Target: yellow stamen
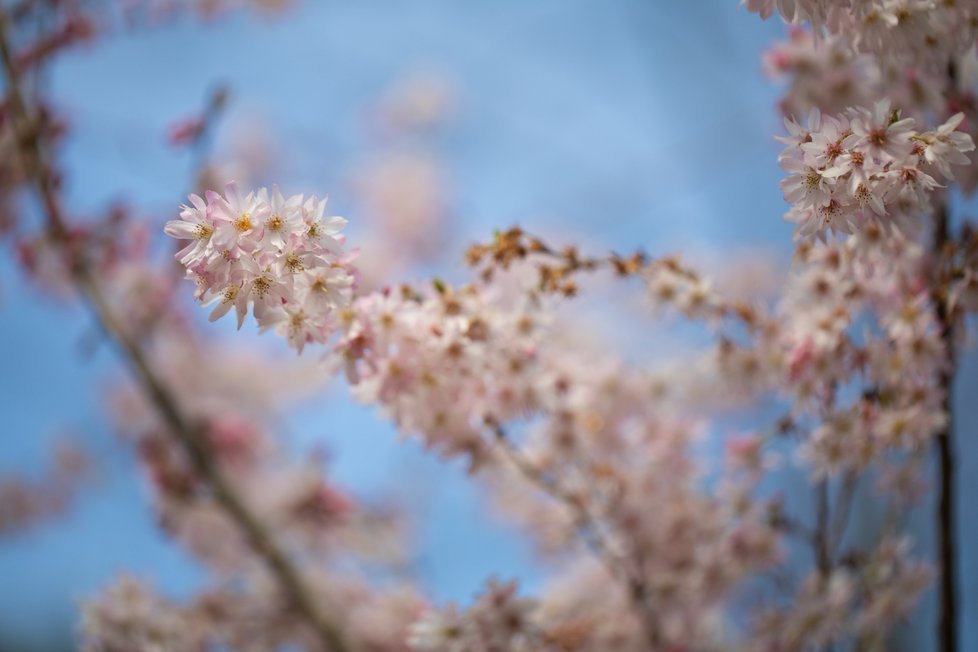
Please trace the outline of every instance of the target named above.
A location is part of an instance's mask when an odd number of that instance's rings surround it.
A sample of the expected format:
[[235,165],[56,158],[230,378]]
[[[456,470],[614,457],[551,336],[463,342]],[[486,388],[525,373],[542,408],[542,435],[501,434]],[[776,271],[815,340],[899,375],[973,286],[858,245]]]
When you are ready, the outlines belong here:
[[272,284],[270,279],[264,275],[253,280],[253,288],[260,299],[263,299],[270,289]]
[[287,269],[291,272],[298,272],[304,270],[305,268],[300,256],[296,252],[292,252],[287,255],[285,263]]
[[246,213],[242,213],[233,223],[234,227],[240,232],[244,232],[253,228],[253,225],[250,218],[250,214]]

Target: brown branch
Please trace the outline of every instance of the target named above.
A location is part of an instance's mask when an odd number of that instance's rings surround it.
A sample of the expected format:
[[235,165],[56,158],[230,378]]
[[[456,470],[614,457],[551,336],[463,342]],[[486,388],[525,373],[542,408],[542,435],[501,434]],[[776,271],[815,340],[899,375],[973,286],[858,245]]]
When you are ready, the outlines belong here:
[[[237,494],[210,454],[201,427],[185,414],[174,395],[152,368],[146,354],[113,312],[97,280],[83,256],[73,256],[70,262],[72,280],[98,320],[120,349],[145,393],[174,437],[183,448],[196,471],[207,483],[216,502],[237,526],[253,550],[263,561],[292,605],[311,628],[324,649],[339,652],[354,649],[337,625],[322,613],[313,594],[279,542]],[[53,170],[45,161],[38,117],[29,110],[21,89],[21,80],[9,39],[7,14],[0,8],[0,55],[8,81],[7,94],[18,141],[28,176],[34,183],[45,214],[50,234],[54,242],[64,247],[68,242],[68,230],[58,199],[57,180]]]
[[955,538],[957,529],[956,524],[955,468],[953,434],[953,386],[956,369],[956,359],[953,322],[948,311],[947,298],[943,290],[943,272],[941,263],[946,249],[951,242],[947,201],[945,196],[935,210],[933,253],[937,267],[933,276],[931,296],[938,324],[947,353],[946,367],[940,374],[939,383],[943,393],[943,408],[947,417],[946,426],[936,435],[935,444],[938,459],[939,491],[936,519],[939,575],[939,614],[938,629],[939,651],[944,652],[958,652],[957,628],[958,607],[957,603]]
[[815,487],[816,503],[816,523],[813,542],[816,565],[820,575],[824,578],[828,577],[832,569],[832,561],[830,553],[830,538],[831,534],[829,528],[830,514],[829,488],[827,479],[821,479]]
[[834,509],[832,511],[832,520],[829,543],[830,553],[834,558],[844,537],[849,522],[856,490],[858,486],[859,476],[854,472],[847,472],[843,478]]

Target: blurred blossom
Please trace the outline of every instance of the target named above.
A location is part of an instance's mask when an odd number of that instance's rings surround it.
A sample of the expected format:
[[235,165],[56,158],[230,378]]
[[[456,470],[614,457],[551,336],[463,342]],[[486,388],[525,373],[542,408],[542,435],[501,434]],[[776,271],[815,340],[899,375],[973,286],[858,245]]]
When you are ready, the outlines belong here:
[[420,71],[409,75],[399,81],[388,91],[387,95],[379,104],[376,110],[382,126],[390,128],[396,133],[407,133],[425,130],[445,124],[455,115],[457,101],[455,87],[448,78],[430,71]]
[[0,537],[13,536],[37,524],[62,517],[93,478],[95,468],[87,452],[80,448],[70,439],[61,439],[57,444],[47,465],[38,478],[30,478],[10,473],[0,474]]

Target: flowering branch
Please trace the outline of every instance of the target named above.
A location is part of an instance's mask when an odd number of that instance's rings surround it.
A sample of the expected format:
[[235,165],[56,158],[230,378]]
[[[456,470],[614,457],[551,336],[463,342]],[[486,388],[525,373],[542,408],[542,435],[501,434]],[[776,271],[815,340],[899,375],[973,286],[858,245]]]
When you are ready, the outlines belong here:
[[579,291],[575,278],[579,273],[603,270],[612,272],[620,278],[637,277],[643,279],[656,300],[673,305],[688,317],[712,319],[732,318],[738,320],[750,331],[759,326],[761,321],[756,309],[748,303],[730,300],[718,294],[709,280],[674,256],[653,259],[640,250],[626,257],[613,253],[606,256],[582,256],[576,247],[568,246],[558,250],[518,227],[513,227],[497,233],[492,243],[471,245],[466,254],[466,260],[471,266],[479,268],[483,282],[489,282],[497,269],[506,270],[515,262],[532,258],[537,264],[539,292],[574,297]]
[[560,483],[537,468],[512,445],[501,425],[491,420],[486,423],[492,431],[500,450],[524,478],[570,509],[579,528],[583,533],[589,546],[606,567],[612,576],[621,578],[626,582],[628,597],[639,620],[651,649],[658,649],[662,643],[662,636],[647,599],[647,592],[644,581],[639,574],[629,570],[628,565],[605,535],[597,518],[592,515],[579,497],[563,488]]
[[37,128],[39,115],[32,115],[23,97],[19,68],[15,61],[8,33],[8,15],[0,8],[0,55],[8,82],[7,95],[21,154],[43,208],[50,236],[70,257],[71,276],[79,292],[87,301],[99,322],[120,348],[145,393],[186,453],[195,470],[208,484],[216,502],[237,525],[256,554],[263,559],[268,569],[277,579],[285,595],[314,632],[324,649],[340,652],[354,649],[336,624],[325,615],[280,543],[235,492],[216,464],[202,435],[201,427],[186,416],[174,395],[152,368],[139,343],[129,333],[111,309],[99,283],[83,256],[69,249],[69,231],[59,204],[56,178],[52,167],[45,162],[44,146]]
[[[951,166],[962,166],[961,190],[973,192],[973,165],[965,154],[974,150],[971,121],[974,79],[958,79],[975,49],[975,7],[969,4],[930,2],[854,2],[850,0],[743,0],[748,9],[766,17],[778,11],[787,22],[810,24],[810,39],[797,30],[790,46],[777,52],[769,63],[782,71],[793,70],[796,78],[785,104],[786,114],[807,104],[812,109],[807,129],[787,119],[789,148],[782,157],[782,166],[793,175],[782,184],[786,199],[794,205],[785,218],[798,224],[796,237],[825,239],[826,232],[854,233],[876,224],[875,229],[914,232],[922,217],[933,222],[925,249],[930,256],[933,270],[922,285],[942,358],[933,375],[937,406],[944,416],[931,432],[937,454],[939,483],[935,520],[939,589],[938,648],[944,652],[958,650],[957,631],[955,485],[953,387],[956,368],[955,325],[973,305],[974,271],[965,264],[957,270],[956,252],[968,249],[966,231],[958,242],[949,231],[948,194],[933,176],[937,172],[951,181]],[[951,116],[933,131],[917,131],[913,126],[930,116]],[[826,41],[815,63],[802,70],[804,56],[822,38]],[[818,112],[868,103],[874,101],[873,109],[847,107],[845,113],[822,120]],[[859,87],[855,96],[825,91]],[[874,72],[883,83],[867,82]],[[892,99],[903,111],[890,108]],[[831,75],[836,84],[823,83]]]

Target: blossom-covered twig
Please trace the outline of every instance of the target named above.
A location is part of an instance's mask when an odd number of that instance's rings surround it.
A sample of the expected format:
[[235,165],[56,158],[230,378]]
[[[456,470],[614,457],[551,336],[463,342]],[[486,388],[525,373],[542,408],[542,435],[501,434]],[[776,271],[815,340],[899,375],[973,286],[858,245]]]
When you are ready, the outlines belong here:
[[91,480],[92,462],[87,454],[67,439],[59,443],[52,456],[51,462],[39,481],[33,481],[13,475],[0,475],[0,538],[24,529],[35,523],[63,515],[73,503],[81,488]]
[[654,300],[673,307],[691,319],[717,320],[727,318],[736,319],[749,329],[759,328],[763,320],[757,308],[744,301],[733,300],[723,296],[714,287],[712,281],[681,261],[676,255],[653,259],[640,250],[625,257],[614,253],[603,256],[589,256],[581,254],[575,246],[569,246],[559,249],[547,244],[540,238],[529,234],[519,227],[513,227],[497,232],[492,242],[485,244],[472,244],[467,251],[466,260],[472,266],[478,268],[484,282],[491,281],[497,269],[505,270],[518,261],[530,260],[535,263],[538,274],[538,292],[572,297],[578,293],[577,274],[604,270],[622,278],[638,277],[644,281]]

